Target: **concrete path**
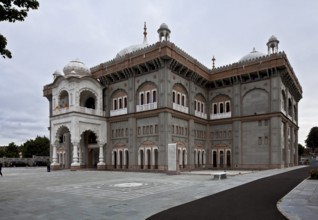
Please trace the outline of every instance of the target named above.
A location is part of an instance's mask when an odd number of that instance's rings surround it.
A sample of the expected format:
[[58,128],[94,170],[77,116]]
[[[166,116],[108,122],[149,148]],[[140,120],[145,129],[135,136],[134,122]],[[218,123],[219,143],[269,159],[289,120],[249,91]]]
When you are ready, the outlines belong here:
[[124,172],[100,171],[72,171],[66,170],[47,173],[45,168],[3,168],[4,177],[0,177],[0,216],[1,220],[12,219],[18,220],[21,219],[110,219],[119,220],[123,219],[141,220],[169,208],[211,195],[224,190],[235,187],[254,180],[299,168],[296,168],[278,169],[254,172],[241,172],[234,173],[224,180],[216,181],[212,179],[211,173],[193,172],[180,175],[171,176],[161,173],[146,173]]

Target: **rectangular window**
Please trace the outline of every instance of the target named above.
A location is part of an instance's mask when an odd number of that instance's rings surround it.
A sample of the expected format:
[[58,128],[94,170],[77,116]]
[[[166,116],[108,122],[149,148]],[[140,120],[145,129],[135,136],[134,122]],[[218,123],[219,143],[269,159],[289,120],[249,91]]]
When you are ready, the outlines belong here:
[[172,134],[174,134],[174,125],[172,125]]
[[268,144],[268,136],[265,136],[264,139],[264,144]]
[[151,125],[150,128],[150,134],[153,134],[153,125]]
[[155,125],[155,132],[157,135],[158,131],[158,125]]
[[232,136],[232,131],[230,129],[228,132],[228,138],[231,138]]
[[125,136],[128,136],[128,128],[126,128]]
[[261,145],[262,145],[262,137],[258,137],[258,144]]

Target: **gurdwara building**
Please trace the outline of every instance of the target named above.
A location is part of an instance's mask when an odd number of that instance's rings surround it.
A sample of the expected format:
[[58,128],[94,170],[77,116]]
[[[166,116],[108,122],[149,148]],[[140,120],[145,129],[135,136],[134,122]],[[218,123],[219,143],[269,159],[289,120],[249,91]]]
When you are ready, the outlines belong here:
[[160,171],[167,171],[169,156],[168,145],[174,143],[176,147],[174,159],[178,170],[211,169],[260,169],[279,168],[298,165],[298,103],[302,97],[302,88],[285,53],[278,50],[279,39],[272,35],[267,43],[268,50],[265,54],[254,50],[234,63],[220,67],[215,67],[215,59],[213,58],[211,68],[205,66],[171,42],[169,28],[164,22],[158,29],[159,41],[148,45],[146,25],[144,29],[144,39],[142,44],[134,45],[120,51],[112,60],[101,63],[91,68],[87,68],[82,61],[76,60],[70,62],[64,67],[63,72],[55,71],[53,83],[44,86],[43,94],[49,101],[50,134],[51,146],[51,165],[53,169],[82,169],[91,168],[111,170]]

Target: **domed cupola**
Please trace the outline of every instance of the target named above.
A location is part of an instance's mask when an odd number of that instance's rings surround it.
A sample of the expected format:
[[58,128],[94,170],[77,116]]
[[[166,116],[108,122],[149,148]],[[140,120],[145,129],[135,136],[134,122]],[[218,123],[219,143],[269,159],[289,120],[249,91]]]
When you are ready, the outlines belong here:
[[90,69],[85,66],[85,64],[77,59],[73,61],[70,61],[63,69],[64,75],[67,77],[71,76],[75,76],[79,77],[84,76],[91,75]]
[[269,39],[267,43],[268,50],[268,54],[271,54],[279,52],[278,51],[278,47],[279,41],[273,34]]
[[170,39],[170,35],[171,31],[168,26],[167,24],[163,23],[162,23],[159,28],[157,32],[158,32],[159,36],[159,41],[169,41]]
[[239,62],[243,62],[256,59],[262,57],[266,55],[262,53],[255,50],[255,48],[253,48],[253,51],[246,55],[242,57],[239,61]]

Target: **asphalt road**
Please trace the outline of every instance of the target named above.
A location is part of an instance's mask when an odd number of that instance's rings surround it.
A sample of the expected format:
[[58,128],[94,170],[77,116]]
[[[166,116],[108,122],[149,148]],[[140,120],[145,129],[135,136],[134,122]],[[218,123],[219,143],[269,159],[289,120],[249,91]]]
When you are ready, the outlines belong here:
[[178,206],[169,209],[158,213],[148,218],[148,220],[154,220],[189,219],[193,220],[206,219],[229,220],[233,220],[237,219],[242,220],[280,220],[287,219],[278,210],[276,205],[279,200],[287,194],[301,182],[308,177],[310,168],[306,167],[288,172],[257,180],[219,193],[197,200]]

